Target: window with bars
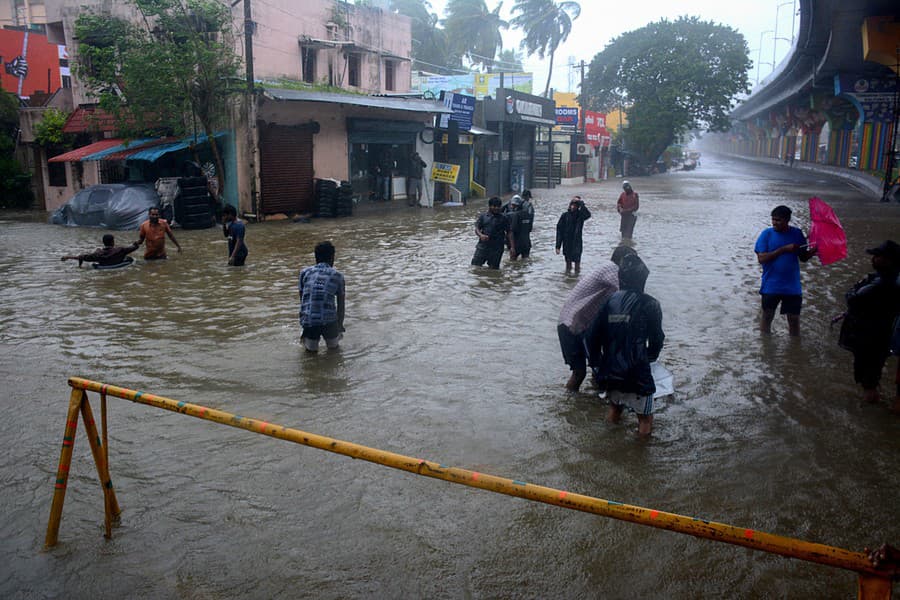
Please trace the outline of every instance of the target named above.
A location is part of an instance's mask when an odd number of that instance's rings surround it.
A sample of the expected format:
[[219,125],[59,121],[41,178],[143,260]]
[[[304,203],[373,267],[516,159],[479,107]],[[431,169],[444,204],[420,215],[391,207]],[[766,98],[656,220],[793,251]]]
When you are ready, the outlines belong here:
[[301,49],[301,63],[302,81],[309,83],[315,83],[316,77],[316,57],[317,52],[315,48],[307,46],[303,46]]
[[359,54],[350,54],[348,57],[348,85],[359,88],[361,79],[361,58]]
[[386,60],[384,68],[385,72],[385,91],[395,91],[395,69],[396,67],[394,61]]

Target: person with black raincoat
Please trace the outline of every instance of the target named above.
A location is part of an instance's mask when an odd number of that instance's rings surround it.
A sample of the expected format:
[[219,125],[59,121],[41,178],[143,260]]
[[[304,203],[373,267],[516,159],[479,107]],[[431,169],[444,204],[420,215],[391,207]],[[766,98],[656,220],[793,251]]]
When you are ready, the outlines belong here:
[[619,290],[612,295],[600,311],[586,335],[586,342],[590,365],[601,396],[607,396],[609,403],[608,422],[617,423],[625,409],[635,412],[639,421],[638,434],[643,437],[651,435],[653,421],[653,396],[656,390],[650,364],[657,359],[662,349],[665,337],[662,327],[662,311],[657,300],[643,291],[650,270],[635,253],[622,258],[619,268]]
[[566,274],[574,267],[574,273],[579,273],[583,245],[582,234],[584,222],[591,218],[591,213],[587,208],[581,197],[576,195],[571,199],[567,211],[561,215],[557,223],[556,240],[556,254],[560,254],[561,249],[565,258],[566,264]]

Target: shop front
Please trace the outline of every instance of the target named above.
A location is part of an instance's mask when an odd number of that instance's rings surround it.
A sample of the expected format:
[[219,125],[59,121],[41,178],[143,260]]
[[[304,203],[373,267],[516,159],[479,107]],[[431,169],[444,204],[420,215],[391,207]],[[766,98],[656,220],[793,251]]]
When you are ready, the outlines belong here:
[[555,104],[552,100],[508,89],[498,88],[495,98],[486,97],[483,101],[483,117],[486,129],[497,132],[497,136],[481,137],[476,145],[476,154],[483,169],[480,174],[484,179],[488,195],[502,195],[519,192],[534,185],[534,171],[547,165],[535,165],[535,147],[538,134],[542,129],[548,138],[550,130],[556,123]]

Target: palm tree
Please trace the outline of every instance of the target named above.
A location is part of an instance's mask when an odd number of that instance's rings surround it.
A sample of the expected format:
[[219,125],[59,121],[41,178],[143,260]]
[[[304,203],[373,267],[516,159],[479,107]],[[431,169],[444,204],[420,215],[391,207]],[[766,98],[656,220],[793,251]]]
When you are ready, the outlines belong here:
[[437,27],[439,19],[437,15],[430,12],[431,4],[426,0],[391,0],[391,10],[411,18],[412,47],[411,54],[414,69],[443,73],[449,73],[458,72],[462,66],[459,54],[450,51],[448,39],[445,31]]
[[572,28],[572,23],[580,14],[580,4],[570,0],[564,0],[558,3],[554,0],[517,0],[512,9],[514,17],[510,22],[514,27],[523,30],[525,36],[521,44],[529,56],[536,53],[541,60],[548,54],[550,59],[550,68],[543,96],[548,96],[555,53],[560,44],[568,38]]
[[492,66],[493,58],[502,47],[501,29],[507,29],[509,24],[500,17],[501,1],[493,11],[488,10],[485,0],[449,0],[445,11],[444,28],[451,43],[460,54],[466,56],[472,64],[481,64],[489,73]]

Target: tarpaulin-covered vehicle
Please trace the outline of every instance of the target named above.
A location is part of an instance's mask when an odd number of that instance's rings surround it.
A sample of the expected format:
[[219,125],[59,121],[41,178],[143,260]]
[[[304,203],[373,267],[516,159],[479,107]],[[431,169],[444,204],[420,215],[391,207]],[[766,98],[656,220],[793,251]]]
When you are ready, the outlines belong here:
[[146,218],[149,208],[159,206],[159,196],[151,184],[139,184],[117,183],[115,184],[101,184],[90,186],[80,191],[52,214],[50,218],[50,223],[69,226],[95,227],[118,230],[137,230]]

